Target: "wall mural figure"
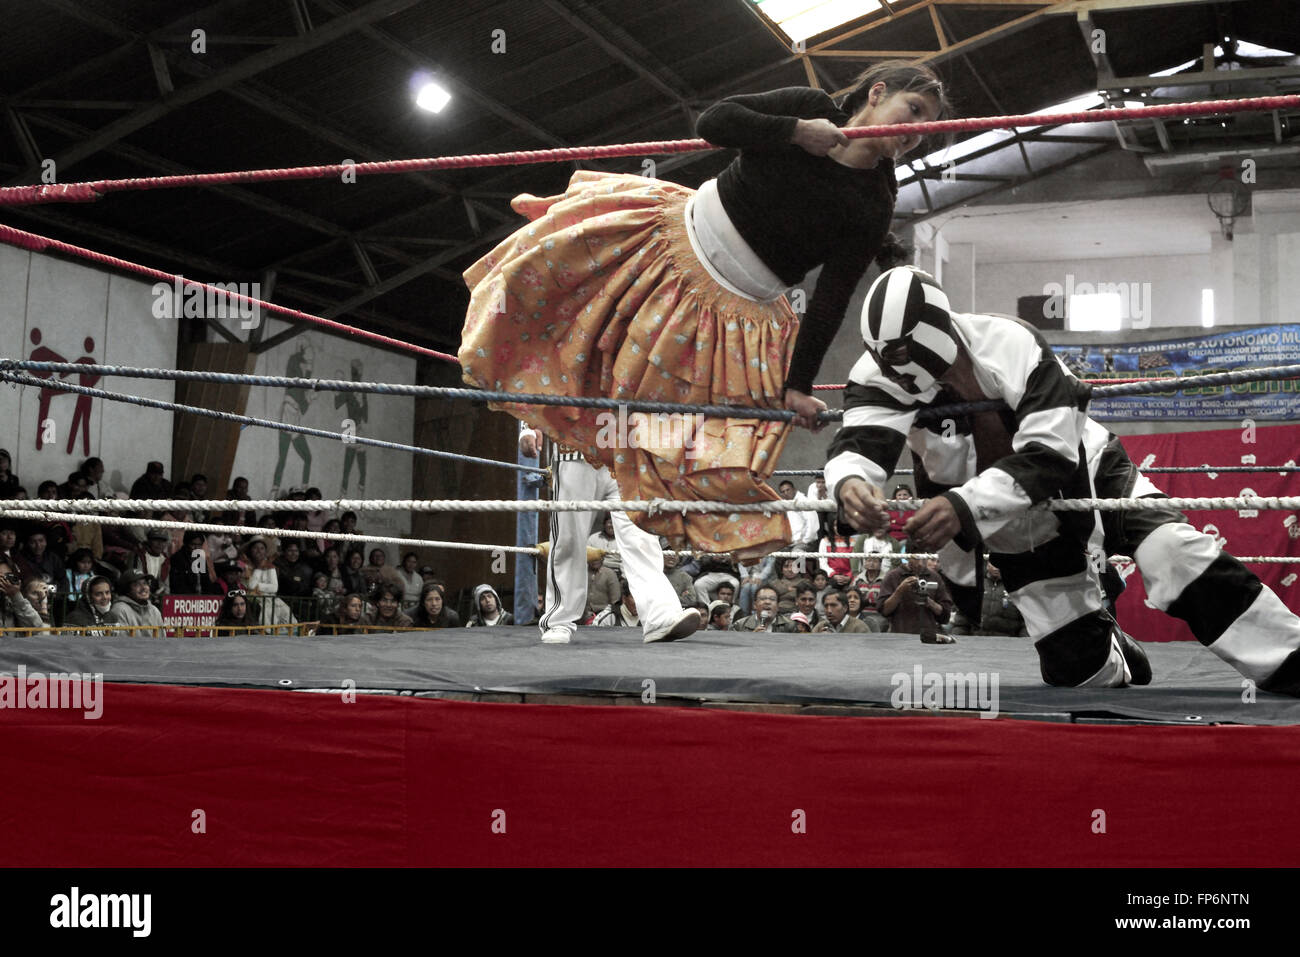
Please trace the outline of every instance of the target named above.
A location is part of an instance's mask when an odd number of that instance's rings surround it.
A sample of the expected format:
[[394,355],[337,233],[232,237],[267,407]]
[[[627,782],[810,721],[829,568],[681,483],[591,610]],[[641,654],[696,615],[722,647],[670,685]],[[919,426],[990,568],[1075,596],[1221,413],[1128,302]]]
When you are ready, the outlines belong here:
[[[49,417],[51,398],[66,394],[60,390],[42,386],[39,394],[38,415],[36,426],[35,449],[41,450],[44,443],[44,424]],[[33,327],[29,334],[30,340],[35,347],[28,357],[32,361],[57,362],[67,362],[67,358],[42,344],[42,334],[39,327]],[[34,370],[31,375],[44,379],[50,379],[54,373]]]
[[[81,426],[82,436],[83,456],[91,456],[89,430],[93,396],[76,394],[75,399],[75,406],[66,449],[66,454],[72,454],[75,446],[78,426]],[[83,345],[84,355],[76,360],[76,364],[89,365],[97,362],[93,355],[95,344],[94,338],[88,336],[84,340]],[[95,386],[100,380],[100,374],[78,373],[80,385],[87,388]]]
[[[341,489],[341,497],[347,498],[351,472],[354,460],[358,469],[357,497],[363,497],[365,493],[366,471],[366,448],[349,442],[345,447],[343,474]],[[335,408],[346,407],[346,418],[353,421],[353,435],[359,433],[368,416],[367,395],[360,393],[337,393],[334,398]],[[358,382],[362,380],[362,361],[354,358],[351,362],[351,381]],[[342,379],[341,371],[335,377]]]
[[[290,446],[297,452],[302,461],[302,476],[301,481],[304,486],[310,483],[311,454],[306,435],[294,433],[281,432],[279,436],[279,455],[274,475],[270,498],[278,498]],[[313,396],[307,389],[300,387],[286,388],[281,409],[281,421],[286,424],[301,426]],[[314,359],[314,349],[310,342],[303,340],[288,360],[285,375],[289,377],[306,378],[311,377]]]

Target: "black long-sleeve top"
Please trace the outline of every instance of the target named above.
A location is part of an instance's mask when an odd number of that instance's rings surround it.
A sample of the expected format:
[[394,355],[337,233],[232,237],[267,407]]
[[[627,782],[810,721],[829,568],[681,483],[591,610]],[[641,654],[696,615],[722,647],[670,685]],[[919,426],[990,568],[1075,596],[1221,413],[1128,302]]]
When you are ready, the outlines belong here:
[[727,98],[706,110],[697,121],[697,134],[715,145],[740,148],[740,154],[718,177],[719,197],[734,226],[763,262],[783,281],[793,285],[817,265],[823,268],[796,341],[785,387],[807,393],[841,325],[853,291],[887,239],[898,188],[891,161],[885,158],[872,169],[849,168],[827,157],[816,157],[790,141],[798,120],[823,118],[843,128],[850,120],[822,90],[796,87]]

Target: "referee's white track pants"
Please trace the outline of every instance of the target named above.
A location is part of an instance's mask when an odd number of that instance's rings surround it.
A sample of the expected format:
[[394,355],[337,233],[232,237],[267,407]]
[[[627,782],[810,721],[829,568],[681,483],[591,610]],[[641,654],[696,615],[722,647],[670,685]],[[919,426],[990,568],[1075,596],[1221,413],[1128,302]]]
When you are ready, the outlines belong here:
[[[586,553],[594,512],[553,512],[546,575],[546,610],[539,623],[542,631],[559,626],[574,632],[586,609],[588,572]],[[663,571],[663,555],[658,538],[640,529],[621,511],[611,511],[614,533],[622,563],[622,570],[632,593],[644,632],[649,632],[675,621],[682,613],[682,604]],[[558,501],[592,500],[621,501],[617,484],[607,469],[595,469],[583,460],[555,462],[553,473],[553,500]]]

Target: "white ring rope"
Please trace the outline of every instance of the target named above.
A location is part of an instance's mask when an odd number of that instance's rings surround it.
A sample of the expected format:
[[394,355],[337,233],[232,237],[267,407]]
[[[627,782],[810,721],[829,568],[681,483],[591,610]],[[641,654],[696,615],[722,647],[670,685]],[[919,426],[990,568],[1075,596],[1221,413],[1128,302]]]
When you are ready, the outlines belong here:
[[[364,544],[397,544],[439,549],[481,551],[539,556],[545,554],[544,549],[534,546],[514,546],[340,533],[323,534],[307,530],[283,529],[162,520],[41,510],[5,510],[5,514],[22,519],[51,522],[68,521],[104,525],[171,529],[175,528],[216,533],[233,533],[250,537],[315,539],[331,542],[354,542]],[[855,561],[876,556],[897,562],[907,556],[920,559],[939,558],[937,553],[828,552],[786,551],[769,553],[765,558],[799,558],[846,557]],[[1243,563],[1277,564],[1300,563],[1300,557],[1272,556],[1235,556]],[[699,553],[687,550],[664,550],[663,554],[681,557],[707,554],[711,557],[722,557],[725,553]],[[1114,555],[1109,559],[1113,564],[1132,561],[1130,556]]]
[[409,545],[432,548],[487,551],[495,553],[510,552],[536,555],[540,551],[534,547],[506,546],[343,533],[323,533],[303,530],[267,528],[256,526],[238,526],[102,515],[69,513],[64,511],[6,510],[4,514],[23,519],[51,522],[70,521],[92,524],[154,528],[179,528],[216,533],[229,532],[249,537],[314,539],[332,542],[344,541],[365,544],[376,543]]
[[[30,500],[0,500],[0,512],[31,509],[39,501],[39,510],[63,512],[162,511],[317,511],[510,512],[619,511],[658,513],[675,512],[727,513],[836,512],[839,507],[832,501],[791,502],[787,500],[750,503],[735,503],[665,499],[608,501],[478,500],[319,500],[289,501],[266,500],[112,499]],[[1300,510],[1300,497],[1264,497],[1247,496],[1206,498],[1094,498],[1047,500],[1030,509],[1061,511],[1222,510]],[[926,500],[885,501],[887,511],[913,511],[923,506]]]

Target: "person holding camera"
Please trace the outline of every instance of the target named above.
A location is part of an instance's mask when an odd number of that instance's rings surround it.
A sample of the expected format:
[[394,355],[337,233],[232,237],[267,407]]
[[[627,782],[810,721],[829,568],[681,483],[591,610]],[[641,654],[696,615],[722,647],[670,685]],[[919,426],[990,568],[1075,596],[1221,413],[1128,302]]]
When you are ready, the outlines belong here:
[[912,545],[909,541],[903,564],[892,569],[885,577],[881,587],[881,613],[890,621],[890,632],[918,634],[923,643],[946,644],[954,643],[955,639],[944,633],[939,626],[946,622],[952,614],[953,601],[942,579],[927,567],[925,561],[914,557]]
[[42,619],[24,594],[22,587],[22,578],[15,566],[7,559],[0,558],[0,628],[43,628]]

